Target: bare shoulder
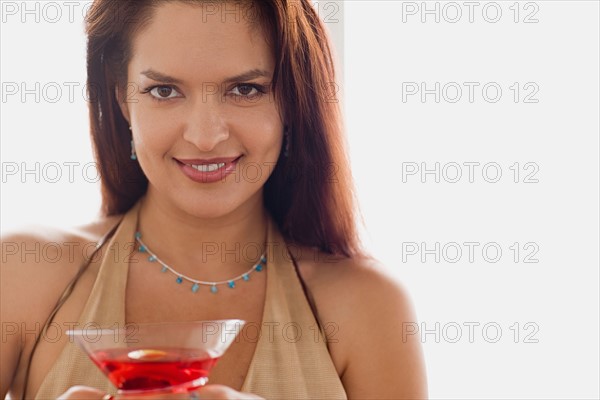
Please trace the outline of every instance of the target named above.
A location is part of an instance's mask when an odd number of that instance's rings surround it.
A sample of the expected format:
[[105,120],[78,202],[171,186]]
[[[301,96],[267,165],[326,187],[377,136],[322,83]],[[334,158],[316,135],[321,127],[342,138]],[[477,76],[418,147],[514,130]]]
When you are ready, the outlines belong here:
[[79,261],[85,257],[85,253],[81,251],[81,247],[88,247],[97,242],[108,229],[118,222],[121,216],[112,216],[98,219],[87,224],[68,228],[41,226],[28,226],[21,229],[4,234],[0,237],[2,252],[2,263],[3,271],[16,272],[29,269],[37,270],[42,273],[42,268],[54,264],[61,266],[69,265],[74,261]]
[[10,231],[2,235],[2,243],[38,243],[38,245],[59,244],[65,243],[71,240],[86,241],[93,241],[98,239],[103,233],[117,222],[121,218],[121,214],[116,216],[102,217],[98,218],[86,224],[66,228],[36,225],[26,226],[18,230]]
[[[329,350],[343,383],[350,398],[405,398],[418,399],[427,397],[425,367],[419,335],[409,335],[417,321],[414,305],[404,284],[389,274],[388,268],[375,258],[368,256],[350,258],[334,257],[306,248],[297,252],[299,270],[313,296],[322,325],[331,327],[325,331],[330,341]],[[364,376],[371,377],[365,381]]]
[[3,235],[0,242],[2,259],[0,266],[0,317],[3,329],[3,339],[0,345],[0,397],[4,398],[16,376],[22,358],[28,355],[36,336],[31,332],[38,332],[50,314],[62,292],[69,282],[73,278],[84,261],[89,258],[97,242],[118,220],[119,216],[97,219],[88,224],[69,229],[54,228],[39,226],[30,226],[17,231],[13,231]]
[[9,315],[16,319],[17,315],[25,317],[43,315],[55,302],[59,293],[73,276],[83,261],[88,257],[96,243],[108,229],[118,221],[119,216],[97,219],[87,224],[68,229],[40,226],[31,226],[4,234],[1,239],[2,261],[0,271],[1,280],[2,316]]
[[[377,259],[368,255],[350,258],[329,255],[310,248],[302,248],[293,254],[297,256],[300,273],[315,297],[319,299],[324,311],[335,306],[338,317],[347,308],[351,308],[350,313],[356,318],[356,312],[362,309],[367,310],[372,313],[374,307],[385,307],[391,303],[412,310],[412,304],[406,287],[399,281],[390,275],[387,268]],[[348,307],[343,307],[340,303],[346,303]]]

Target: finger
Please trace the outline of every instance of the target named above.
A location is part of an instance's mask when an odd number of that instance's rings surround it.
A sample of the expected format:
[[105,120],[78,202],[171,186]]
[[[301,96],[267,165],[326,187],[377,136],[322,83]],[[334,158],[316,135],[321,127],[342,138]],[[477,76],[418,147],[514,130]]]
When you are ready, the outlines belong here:
[[190,397],[190,400],[197,400],[198,398],[202,400],[264,400],[263,398],[253,394],[249,393],[239,392],[227,386],[218,384],[208,384],[194,392],[197,393],[197,397]]
[[190,399],[190,398],[187,392],[177,392],[179,393],[163,392],[154,393],[150,392],[146,393],[141,393],[129,394],[125,392],[115,396],[111,399],[105,399],[108,400],[186,400]]
[[108,400],[109,398],[105,397],[106,393],[102,391],[95,388],[84,386],[73,386],[64,393],[58,397],[58,400]]

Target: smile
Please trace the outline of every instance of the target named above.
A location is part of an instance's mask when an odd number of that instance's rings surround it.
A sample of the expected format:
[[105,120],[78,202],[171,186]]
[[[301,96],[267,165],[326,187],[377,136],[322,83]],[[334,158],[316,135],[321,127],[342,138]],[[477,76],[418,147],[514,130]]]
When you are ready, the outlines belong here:
[[235,171],[237,164],[241,157],[240,155],[236,157],[224,158],[208,160],[185,160],[175,159],[180,170],[186,177],[195,182],[200,183],[214,183],[219,181],[223,181],[229,175]]
[[217,164],[197,165],[189,164],[185,164],[195,169],[202,172],[212,172],[217,170],[225,166],[227,164],[225,163],[217,163]]

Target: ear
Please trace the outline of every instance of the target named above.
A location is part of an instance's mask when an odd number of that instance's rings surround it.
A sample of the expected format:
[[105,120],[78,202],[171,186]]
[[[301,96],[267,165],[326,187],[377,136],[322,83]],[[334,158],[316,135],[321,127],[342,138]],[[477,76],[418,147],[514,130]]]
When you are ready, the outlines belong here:
[[130,125],[131,121],[129,112],[128,108],[128,104],[126,100],[126,96],[124,90],[120,90],[118,86],[119,85],[115,85],[115,97],[118,104],[125,119],[127,120]]

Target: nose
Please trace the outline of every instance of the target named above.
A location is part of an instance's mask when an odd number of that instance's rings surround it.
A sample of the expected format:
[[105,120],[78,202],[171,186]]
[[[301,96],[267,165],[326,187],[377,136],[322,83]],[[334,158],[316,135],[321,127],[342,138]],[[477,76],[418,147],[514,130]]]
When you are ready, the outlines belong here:
[[189,109],[184,130],[183,138],[187,141],[193,144],[200,150],[204,152],[210,152],[221,142],[229,139],[229,129],[221,109],[218,102],[205,98],[204,100],[200,99]]

